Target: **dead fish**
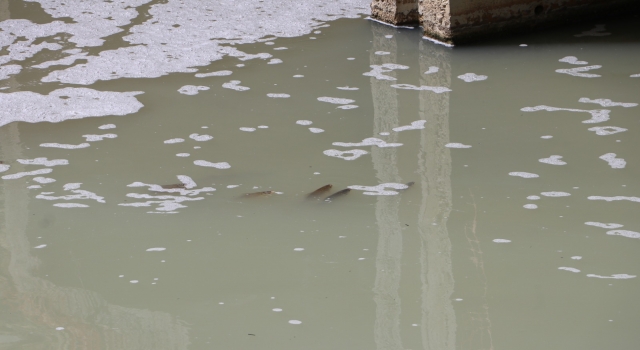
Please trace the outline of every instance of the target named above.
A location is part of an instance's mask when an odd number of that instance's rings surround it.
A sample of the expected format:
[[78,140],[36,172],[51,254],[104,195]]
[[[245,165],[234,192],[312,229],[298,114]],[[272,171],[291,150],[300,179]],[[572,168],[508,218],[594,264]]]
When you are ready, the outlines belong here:
[[343,196],[347,194],[352,190],[348,188],[346,188],[331,195],[325,198],[324,201],[331,201],[336,198]]
[[241,197],[254,197],[267,196],[272,194],[276,192],[270,190],[269,191],[265,191],[250,193],[246,193]]
[[332,188],[332,185],[331,184],[327,184],[327,185],[321,187],[311,193],[307,195],[307,199],[313,199],[317,198],[324,193],[328,191]]
[[178,188],[183,189],[187,186],[183,183],[178,183],[180,184],[176,184],[162,185],[160,186],[164,189],[174,189]]
[[406,186],[409,186],[405,189],[402,190],[406,190],[414,185],[416,183],[413,181],[406,183]]

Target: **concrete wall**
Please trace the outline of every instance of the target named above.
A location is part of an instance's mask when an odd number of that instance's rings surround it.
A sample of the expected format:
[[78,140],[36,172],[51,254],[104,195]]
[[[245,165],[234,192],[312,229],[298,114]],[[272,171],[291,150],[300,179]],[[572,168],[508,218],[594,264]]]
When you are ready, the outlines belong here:
[[534,29],[614,15],[627,12],[640,10],[640,0],[372,0],[372,18],[395,25],[412,25],[418,22],[423,28],[425,36],[450,44],[458,44],[480,39],[485,37]]

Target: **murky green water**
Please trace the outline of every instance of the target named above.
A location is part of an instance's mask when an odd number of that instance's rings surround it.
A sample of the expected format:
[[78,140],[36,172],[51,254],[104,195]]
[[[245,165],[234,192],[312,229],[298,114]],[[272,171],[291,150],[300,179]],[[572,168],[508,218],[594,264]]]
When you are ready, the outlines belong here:
[[[47,49],[23,60],[6,61],[24,69],[0,81],[5,106],[25,101],[23,108],[44,109],[44,120],[82,99],[72,93],[43,106],[36,97],[10,102],[8,95],[29,90],[42,95],[67,87],[142,94],[121,95],[105,105],[77,104],[84,114],[100,116],[100,109],[118,111],[105,116],[52,123],[12,122],[0,127],[0,154],[5,166],[1,183],[0,278],[0,349],[634,349],[640,342],[635,326],[640,321],[638,248],[640,244],[638,134],[640,77],[640,30],[634,21],[609,21],[604,28],[590,24],[468,47],[446,48],[421,39],[419,30],[397,29],[359,18],[334,20],[317,32],[234,47],[248,54],[270,53],[271,57],[243,60],[227,56],[206,66],[162,76],[92,80],[81,75],[64,82],[42,79],[67,67],[28,68],[66,55]],[[26,18],[42,24],[51,21],[39,7],[4,7],[5,19]],[[84,48],[91,55],[125,46],[117,33],[103,45]],[[328,183],[334,187],[317,200],[307,200],[305,195]],[[351,186],[351,193],[324,203],[323,197]],[[78,148],[42,147],[48,143],[82,146]],[[275,191],[270,195],[247,197],[244,193]],[[195,96],[177,92],[190,84]],[[163,189],[159,185],[182,184],[185,188]],[[193,74],[232,71],[202,78]]]

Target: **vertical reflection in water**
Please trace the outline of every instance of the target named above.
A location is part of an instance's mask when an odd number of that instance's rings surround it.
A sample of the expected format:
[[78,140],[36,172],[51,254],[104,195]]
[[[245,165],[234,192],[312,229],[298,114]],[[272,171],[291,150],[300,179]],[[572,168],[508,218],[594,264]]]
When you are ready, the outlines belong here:
[[[403,349],[400,334],[399,323],[401,304],[398,292],[401,273],[402,239],[398,217],[399,201],[395,196],[378,196],[376,207],[376,218],[379,231],[379,237],[376,260],[376,276],[374,288],[374,300],[376,304],[376,318],[374,328],[374,339],[378,350],[389,349]],[[374,137],[381,132],[389,132],[394,127],[398,126],[398,101],[395,89],[391,88],[389,82],[375,79],[371,77],[371,86],[374,108]],[[372,24],[373,44],[370,59],[370,65],[380,65],[386,63],[396,63],[396,43],[395,38],[384,38],[388,34],[395,34],[395,29],[382,25]],[[399,181],[395,148],[384,148],[372,147],[372,161],[380,183]],[[388,142],[395,142],[398,136],[393,131],[389,137]],[[387,55],[376,55],[375,51],[383,51],[391,53]]]
[[[1,182],[0,202],[0,309],[3,315],[9,315],[0,320],[0,328],[4,337],[16,345],[52,349],[186,349],[189,343],[188,331],[185,325],[167,313],[127,308],[107,303],[99,294],[88,290],[58,286],[45,279],[33,276],[32,272],[40,263],[39,259],[31,254],[31,244],[27,237],[27,226],[29,222],[29,193],[23,180],[10,180]],[[0,160],[23,159],[17,122],[0,128]],[[12,163],[11,173],[24,170],[19,163]],[[57,331],[55,327],[64,327],[63,331]]]
[[[449,149],[445,147],[449,140],[449,93],[436,94],[429,91],[420,91],[420,111],[422,118],[427,120],[425,127],[421,132],[421,144],[418,162],[421,179],[422,199],[419,215],[420,253],[422,292],[422,314],[421,331],[424,350],[454,350],[456,346],[456,320],[451,298],[454,287],[451,258],[451,243],[447,229],[447,220],[452,207],[451,188],[451,158]],[[431,65],[440,68],[438,73],[425,75],[421,74],[421,85],[451,87],[450,49],[421,41],[420,46],[420,72],[426,72]]]

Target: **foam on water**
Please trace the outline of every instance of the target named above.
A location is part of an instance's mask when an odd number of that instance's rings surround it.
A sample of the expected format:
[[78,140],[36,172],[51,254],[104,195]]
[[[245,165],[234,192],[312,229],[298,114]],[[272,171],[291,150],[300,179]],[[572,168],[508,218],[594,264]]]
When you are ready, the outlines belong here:
[[640,239],[640,233],[632,231],[626,230],[613,230],[605,232],[608,235],[617,236],[621,236],[629,238],[633,238]]
[[469,148],[473,147],[471,145],[467,145],[460,143],[449,143],[445,145],[445,147],[450,148]]
[[[345,151],[341,151],[333,149],[330,149],[328,150],[323,151],[323,154],[333,157],[341,158],[345,160],[354,160],[364,155],[370,153],[364,150],[357,149]],[[351,154],[348,156],[346,155]]]
[[116,128],[116,125],[112,124],[105,124],[98,127],[100,129],[111,129]]
[[229,70],[222,70],[220,71],[216,71],[208,73],[199,73],[195,74],[195,77],[200,78],[210,77],[213,76],[228,76],[232,74],[233,72]]
[[493,239],[493,242],[498,243],[510,243],[511,241],[512,240],[504,239]]
[[429,74],[433,74],[438,72],[439,70],[439,68],[434,66],[430,66],[426,72],[424,72],[425,75]]
[[322,102],[326,102],[328,103],[345,105],[348,104],[355,102],[355,100],[341,98],[329,97],[318,97],[317,100]]
[[267,96],[271,98],[289,98],[290,96],[289,94],[281,93],[267,93]]
[[593,100],[585,97],[579,99],[579,102],[584,103],[593,103],[598,104],[604,107],[608,107],[621,106],[626,108],[639,106],[638,105],[638,103],[634,103],[614,102],[609,99],[597,99]]
[[440,93],[448,92],[452,91],[452,90],[446,87],[434,86],[417,86],[409,84],[392,84],[391,87],[398,89],[410,90],[427,91],[431,91],[439,94]]
[[321,133],[325,131],[325,130],[318,128],[312,128],[314,127],[308,129],[313,133]]
[[10,165],[6,164],[0,164],[0,172],[4,172],[8,170],[9,168],[10,170]]
[[607,161],[610,167],[616,169],[620,169],[625,168],[626,164],[625,160],[621,158],[616,158],[616,153],[608,153],[598,157],[601,159]]
[[47,244],[40,244],[42,245],[35,246],[34,249],[41,249],[47,246]]
[[554,137],[550,135],[549,135],[545,135],[540,137],[543,139],[550,139]]
[[169,139],[164,141],[165,144],[169,144],[180,143],[184,142],[185,140],[181,138],[172,138],[174,139]]
[[52,178],[40,177],[34,177],[32,180],[38,183],[45,184],[55,182],[56,180]]
[[80,149],[90,147],[90,143],[83,143],[76,145],[70,144],[50,143],[44,143],[39,145],[40,147],[51,148],[72,149]]
[[346,110],[358,108],[358,106],[357,105],[353,105],[349,104],[350,105],[342,105],[337,107],[337,109],[341,109]]
[[588,62],[584,61],[580,61],[574,56],[567,56],[560,59],[559,58],[559,62],[562,62],[577,65],[581,65],[588,64]]
[[391,190],[385,190],[388,188],[399,190],[407,189],[409,186],[405,184],[397,183],[384,183],[374,186],[368,186],[352,185],[347,187],[354,190],[359,190],[364,191],[363,194],[366,195],[383,196],[396,195],[400,192]]
[[364,76],[368,76],[373,77],[379,80],[386,80],[393,81],[397,80],[396,78],[382,74],[385,73],[391,72],[394,70],[406,70],[410,67],[402,65],[390,63],[379,65],[369,65],[373,69],[369,72],[363,73]]
[[78,203],[57,203],[53,204],[54,207],[67,208],[88,208],[89,206],[89,205]]
[[147,252],[164,251],[167,249],[163,247],[153,247],[155,248],[150,248],[146,249]]
[[273,58],[271,60],[266,63],[271,65],[275,64],[280,64],[284,62],[281,59]]
[[296,124],[301,125],[305,125],[303,126],[310,125],[314,122],[307,120],[300,120],[296,121]]
[[377,51],[373,53],[376,55],[390,55],[390,52],[384,51]]
[[16,161],[22,164],[27,165],[42,165],[48,167],[50,167],[60,165],[68,165],[69,161],[65,159],[59,159],[49,160],[45,157],[38,157],[40,158],[30,159],[17,159]]
[[556,165],[566,165],[567,163],[561,160],[563,157],[564,156],[555,155],[551,155],[551,156],[547,158],[543,158],[539,159],[539,162],[547,164]]
[[466,82],[482,81],[488,79],[488,76],[482,75],[478,75],[474,73],[466,73],[462,75],[457,76],[459,77],[458,78]]
[[593,274],[587,274],[587,277],[597,278],[606,279],[630,279],[638,277],[634,275],[622,274],[614,274],[610,276],[605,276]]
[[52,91],[47,95],[42,95],[34,92],[26,91],[7,93],[0,93],[0,103],[3,107],[0,111],[0,126],[19,121],[32,123],[43,122],[50,122],[55,123],[67,120],[112,115],[120,116],[134,113],[144,106],[134,96],[144,93],[139,91],[125,92],[99,91],[86,88],[73,88],[69,87]]
[[573,76],[587,78],[594,78],[601,77],[601,75],[590,73],[583,73],[591,70],[598,69],[602,67],[601,65],[593,65],[589,66],[579,67],[567,69],[558,69],[554,72],[565,74],[567,74]]
[[602,127],[593,127],[588,129],[589,131],[593,131],[598,135],[602,136],[611,135],[622,132],[626,131],[629,129],[613,126],[606,126]]
[[199,93],[199,91],[203,91],[211,89],[210,88],[206,86],[185,85],[180,88],[177,91],[182,94],[189,95],[195,95]]
[[532,195],[525,197],[529,200],[538,200],[542,197],[540,197],[536,195]]
[[581,272],[580,270],[575,268],[569,267],[560,267],[557,269],[562,270],[568,271],[570,272],[577,273]]
[[192,133],[194,134],[190,134],[189,137],[190,138],[196,141],[201,141],[199,142],[207,141],[213,139],[213,136],[207,135],[206,134],[200,135],[196,133]]
[[571,194],[566,192],[551,191],[549,192],[541,192],[541,195],[548,197],[562,197],[571,196]]
[[585,222],[586,225],[594,226],[603,228],[608,229],[614,229],[618,228],[623,227],[623,225],[615,223],[610,223],[590,222]]
[[509,175],[512,176],[520,177],[525,178],[537,178],[540,176],[537,174],[525,172],[510,172]]
[[580,260],[583,258],[580,256],[572,256],[571,259],[576,260]]
[[40,169],[32,171],[15,173],[15,174],[6,175],[2,176],[2,179],[7,180],[13,179],[17,179],[21,178],[25,176],[30,176],[46,174],[50,173],[54,170],[50,168],[42,168],[44,169]]
[[409,130],[413,130],[424,129],[425,127],[426,120],[416,120],[418,121],[414,121],[409,125],[392,128],[393,131],[397,132]]
[[376,146],[381,148],[394,147],[399,147],[403,145],[402,143],[387,143],[386,141],[376,138],[370,137],[372,138],[365,138],[362,142],[356,143],[334,142],[331,145],[345,147],[370,146]]
[[608,197],[600,196],[589,196],[588,199],[591,200],[604,200],[608,202],[613,201],[619,201],[623,200],[635,202],[639,202],[640,204],[640,199],[639,197],[619,196]]
[[356,87],[352,87],[347,86],[343,87],[337,87],[337,89],[351,91],[359,90],[360,89]]
[[226,162],[222,162],[214,163],[203,160],[195,160],[194,163],[196,165],[206,167],[213,167],[219,169],[229,169],[231,166]]
[[238,80],[232,80],[228,82],[221,85],[223,86],[221,87],[238,91],[246,91],[251,89],[248,87],[238,85],[242,82]]
[[240,127],[239,130],[247,132],[252,132],[256,131],[256,128],[248,127]]
[[56,196],[52,196],[53,192],[42,192],[36,196],[37,199],[52,200],[70,200],[87,199],[94,200],[100,203],[106,203],[103,197],[89,191],[79,189],[81,184],[82,183],[70,183],[64,185],[63,188],[64,191],[69,191],[74,194],[70,195]]
[[529,209],[536,209],[539,207],[535,204],[526,204],[522,206],[524,207],[522,208]]
[[82,135],[82,137],[85,137],[85,141],[90,142],[101,141],[105,139],[105,138],[114,139],[112,138],[117,138],[117,134],[113,134],[109,133],[111,134],[104,134],[100,135],[92,134]]
[[589,110],[573,109],[552,107],[543,105],[531,107],[525,107],[521,109],[521,111],[528,112],[532,112],[544,110],[547,111],[560,111],[581,112],[585,112],[591,114],[593,118],[586,120],[582,121],[582,123],[600,123],[609,120],[609,116],[610,110]]

